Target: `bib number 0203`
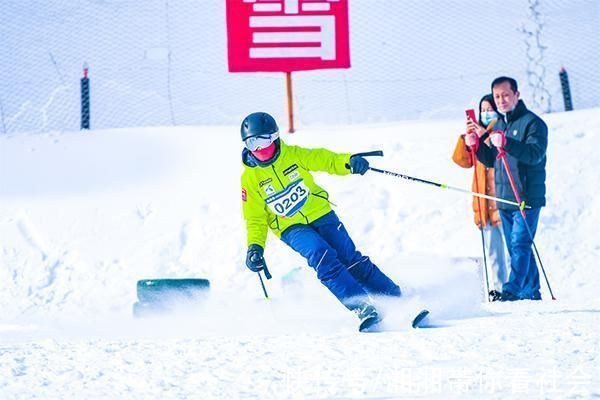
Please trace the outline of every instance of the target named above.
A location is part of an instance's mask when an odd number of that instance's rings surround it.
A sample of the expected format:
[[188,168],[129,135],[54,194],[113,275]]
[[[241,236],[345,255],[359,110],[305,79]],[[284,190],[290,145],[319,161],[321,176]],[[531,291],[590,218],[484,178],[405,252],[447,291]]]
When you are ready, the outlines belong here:
[[302,179],[291,184],[283,190],[268,197],[265,200],[272,212],[283,217],[290,217],[296,214],[305,203],[309,194],[309,190],[304,183]]

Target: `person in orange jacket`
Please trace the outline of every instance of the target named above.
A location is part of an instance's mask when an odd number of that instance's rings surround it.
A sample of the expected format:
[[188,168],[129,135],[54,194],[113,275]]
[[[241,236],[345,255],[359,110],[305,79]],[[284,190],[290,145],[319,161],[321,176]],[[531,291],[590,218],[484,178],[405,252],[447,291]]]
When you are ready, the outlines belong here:
[[[488,262],[492,269],[490,287],[489,298],[492,302],[498,300],[504,284],[507,280],[509,275],[505,239],[502,231],[501,220],[495,201],[473,196],[473,202],[474,220],[477,227],[483,231],[484,247]],[[452,159],[455,163],[464,168],[472,168],[475,160],[472,191],[495,197],[494,176],[494,168],[488,168],[474,157],[472,150],[476,143],[467,143],[463,133],[459,138],[453,154]],[[497,109],[492,94],[486,94],[479,102],[479,123],[490,133],[498,117]],[[489,146],[489,139],[481,144]]]

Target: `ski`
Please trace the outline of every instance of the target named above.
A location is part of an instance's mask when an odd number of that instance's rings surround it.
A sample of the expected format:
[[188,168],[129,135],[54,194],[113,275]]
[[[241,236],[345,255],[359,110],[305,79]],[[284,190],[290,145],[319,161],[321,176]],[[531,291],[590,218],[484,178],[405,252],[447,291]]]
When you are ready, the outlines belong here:
[[412,328],[421,328],[425,326],[425,322],[430,312],[429,311],[424,309],[413,319],[412,324]]

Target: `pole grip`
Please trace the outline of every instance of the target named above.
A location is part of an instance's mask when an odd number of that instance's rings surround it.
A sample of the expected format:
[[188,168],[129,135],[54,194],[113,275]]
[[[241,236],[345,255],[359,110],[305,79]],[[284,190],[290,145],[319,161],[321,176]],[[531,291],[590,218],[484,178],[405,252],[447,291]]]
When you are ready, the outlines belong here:
[[267,268],[267,267],[268,266],[264,265],[263,269],[266,279],[270,280],[272,277],[272,276]]
[[375,150],[377,151],[364,152],[353,154],[353,156],[360,156],[364,157],[371,156],[383,156],[384,154],[382,150]]
[[[354,154],[350,157],[358,156],[362,157],[375,156],[383,156],[384,154],[382,150],[378,150],[374,151],[364,152]],[[350,169],[350,165],[347,163],[346,162],[345,167],[348,169]]]

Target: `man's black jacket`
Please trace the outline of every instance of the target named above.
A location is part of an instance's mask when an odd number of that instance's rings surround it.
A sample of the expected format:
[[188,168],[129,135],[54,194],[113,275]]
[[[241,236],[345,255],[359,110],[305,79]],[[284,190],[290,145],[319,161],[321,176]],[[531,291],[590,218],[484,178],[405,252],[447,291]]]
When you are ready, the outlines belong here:
[[[544,206],[546,202],[545,196],[546,190],[545,184],[546,176],[546,152],[548,140],[548,128],[542,119],[532,112],[528,110],[522,100],[519,100],[517,105],[513,111],[508,113],[504,118],[500,118],[494,126],[494,131],[501,130],[505,132],[506,138],[506,144],[504,148],[506,152],[506,160],[512,173],[518,191],[522,201],[527,205],[535,208]],[[479,161],[488,167],[495,167],[495,190],[498,197],[516,202],[516,197],[513,193],[507,174],[501,159],[497,159],[498,151],[495,147],[483,144],[488,134],[486,133],[481,139],[476,155]],[[515,206],[498,202],[497,205],[499,209],[516,210]]]

